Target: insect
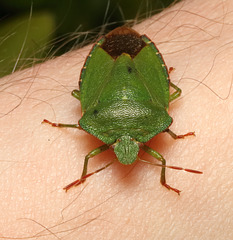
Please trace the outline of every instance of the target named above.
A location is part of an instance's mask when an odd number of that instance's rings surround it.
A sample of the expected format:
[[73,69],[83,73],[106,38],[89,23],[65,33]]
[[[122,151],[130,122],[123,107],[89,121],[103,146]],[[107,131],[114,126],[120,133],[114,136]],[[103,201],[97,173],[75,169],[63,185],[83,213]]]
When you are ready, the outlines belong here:
[[[172,187],[166,183],[165,172],[165,168],[171,168],[179,170],[183,170],[194,173],[203,173],[199,171],[172,166],[167,166],[166,161],[163,156],[145,144],[147,142],[156,135],[162,132],[168,133],[172,138],[176,139],[183,138],[187,136],[194,135],[194,132],[190,132],[183,135],[177,135],[168,128],[172,123],[172,119],[168,113],[169,103],[181,95],[181,89],[170,81],[168,71],[162,56],[157,48],[151,40],[145,35],[141,35],[132,29],[124,26],[115,29],[102,38],[94,45],[87,58],[81,71],[79,83],[80,90],[73,90],[72,95],[77,99],[81,101],[82,116],[78,124],[69,124],[53,123],[45,119],[42,123],[47,123],[54,127],[66,127],[82,129],[100,139],[104,144],[88,153],[85,158],[81,178],[63,188],[67,190],[84,182],[90,176],[108,167],[112,162],[92,173],[87,173],[89,159],[109,149],[113,150],[119,162],[126,165],[131,164],[140,159],[138,155],[140,149],[157,159],[162,164],[154,164],[162,167],[161,174],[161,184],[168,189],[180,194],[180,190]],[[169,90],[171,86],[175,90],[171,95]]]

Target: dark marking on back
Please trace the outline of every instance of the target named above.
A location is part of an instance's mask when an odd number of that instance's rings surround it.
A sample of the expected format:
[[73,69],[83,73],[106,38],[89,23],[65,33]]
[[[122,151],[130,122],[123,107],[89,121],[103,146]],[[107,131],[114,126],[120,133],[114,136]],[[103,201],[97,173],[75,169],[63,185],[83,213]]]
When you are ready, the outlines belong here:
[[142,39],[140,35],[135,31],[129,28],[125,27],[119,27],[109,33],[105,36],[105,40],[101,46],[101,48],[105,50],[108,54],[112,56],[112,58],[116,59],[116,58],[124,53],[129,54],[133,59],[146,45],[146,44]]
[[128,73],[132,73],[132,68],[129,66],[127,67]]
[[96,116],[98,114],[98,110],[95,109],[93,112],[94,115]]

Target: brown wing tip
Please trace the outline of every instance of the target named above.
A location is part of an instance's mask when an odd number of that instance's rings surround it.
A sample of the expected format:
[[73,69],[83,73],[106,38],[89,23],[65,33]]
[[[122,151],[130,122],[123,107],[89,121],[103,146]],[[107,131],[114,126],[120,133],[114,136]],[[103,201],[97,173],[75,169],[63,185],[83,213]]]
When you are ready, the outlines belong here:
[[131,28],[130,28],[126,26],[120,26],[122,27],[118,27],[113,30],[106,35],[106,37],[109,37],[115,35],[134,35],[138,37],[140,37],[140,34]]
[[130,55],[132,59],[133,58],[140,52],[143,47],[145,47],[146,43],[142,40],[141,35],[134,30],[128,27],[124,26],[117,28],[113,30],[105,36],[105,40],[101,46],[101,48],[107,52],[110,56],[115,59],[124,53]]

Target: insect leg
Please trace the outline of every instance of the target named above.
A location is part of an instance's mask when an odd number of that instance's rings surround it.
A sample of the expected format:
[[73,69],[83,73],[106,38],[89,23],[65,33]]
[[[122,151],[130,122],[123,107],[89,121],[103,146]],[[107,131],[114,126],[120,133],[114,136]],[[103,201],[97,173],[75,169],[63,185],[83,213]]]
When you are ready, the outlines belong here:
[[180,96],[182,91],[181,89],[171,82],[169,83],[171,87],[173,87],[176,91],[169,96],[169,102],[173,101],[174,100]]
[[80,129],[82,128],[78,125],[80,124],[69,124],[55,123],[48,121],[50,120],[45,119],[41,122],[44,123],[49,124],[53,127],[66,128],[76,128]]
[[92,173],[88,174],[87,175],[87,171],[89,159],[109,149],[109,145],[105,144],[93,150],[89,153],[86,156],[84,162],[83,170],[82,173],[81,178],[71,183],[65,187],[64,188],[66,191],[70,189],[71,187],[76,186],[80,184],[85,182],[86,178],[89,177],[94,174],[101,171],[106,168],[110,165],[112,164],[112,162],[108,164],[104,167],[99,169]]
[[164,132],[167,132],[171,137],[175,139],[179,139],[184,138],[188,136],[195,136],[195,133],[193,132],[189,132],[183,135],[177,135],[169,129],[165,129],[167,130],[164,130]]
[[79,100],[80,100],[80,91],[78,90],[73,90],[71,94],[72,96]]
[[[160,154],[146,145],[143,144],[140,148],[149,154],[154,157],[158,160],[161,161],[163,166],[166,166],[166,161],[161,154]],[[177,189],[170,186],[166,183],[165,168],[166,167],[162,167],[161,173],[161,177],[160,181],[162,185],[166,187],[167,189],[175,191],[179,196],[180,194],[180,190]]]

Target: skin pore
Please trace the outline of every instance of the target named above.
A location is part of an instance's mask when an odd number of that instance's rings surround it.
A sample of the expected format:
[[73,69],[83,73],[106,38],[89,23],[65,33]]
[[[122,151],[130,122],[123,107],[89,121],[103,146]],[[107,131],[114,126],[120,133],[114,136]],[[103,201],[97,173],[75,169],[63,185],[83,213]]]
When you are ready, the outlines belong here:
[[[232,138],[233,92],[231,88],[233,75],[232,71],[233,47],[232,36],[233,4],[231,0],[222,1],[216,0],[207,1],[197,0],[181,2],[133,28],[141,34],[145,34],[156,44],[163,56],[167,66],[176,68],[170,73],[171,80],[182,89],[182,96],[170,105],[169,112],[173,119],[170,129],[177,134],[183,134],[195,130],[196,136],[174,141],[167,133],[159,134],[149,143],[150,147],[162,154],[169,164],[204,171],[201,175],[167,169],[167,183],[183,191],[180,196],[160,185],[160,168],[139,162],[129,167],[116,163],[88,179],[83,185],[71,189],[66,193],[63,189],[66,185],[80,177],[85,155],[103,143],[83,131],[75,129],[60,129],[40,124],[44,118],[60,123],[76,123],[80,118],[81,107],[78,101],[70,96],[70,92],[78,86],[79,73],[91,46],[71,52],[29,69],[17,72],[1,80],[1,113],[5,113],[0,119],[1,130],[0,181],[0,237],[8,239],[14,238],[45,239],[224,239],[232,239],[233,208],[232,171],[233,165]],[[104,166],[114,158],[114,154],[110,152],[100,154],[89,161],[89,172]],[[140,157],[158,162],[145,154]]]

